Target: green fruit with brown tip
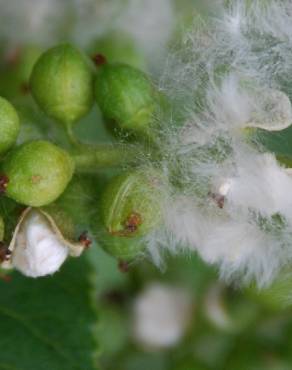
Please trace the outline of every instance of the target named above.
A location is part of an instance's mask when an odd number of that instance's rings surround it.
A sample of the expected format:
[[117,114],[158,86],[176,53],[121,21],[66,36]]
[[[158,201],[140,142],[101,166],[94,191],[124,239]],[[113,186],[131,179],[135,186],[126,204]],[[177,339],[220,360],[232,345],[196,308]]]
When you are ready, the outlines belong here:
[[64,44],[52,48],[47,51],[39,58],[34,67],[30,79],[30,85],[33,96],[40,107],[47,115],[59,121],[64,124],[71,124],[77,121],[89,112],[93,102],[93,71],[89,61],[79,50],[68,44]]
[[131,237],[142,236],[160,225],[162,214],[161,212],[163,199],[163,183],[160,175],[153,171],[147,171],[143,172],[138,170],[132,172],[126,173],[118,176],[110,181],[102,197],[101,203],[102,219],[103,224],[109,234],[121,237]]
[[19,118],[17,113],[14,107],[4,98],[0,97],[0,154],[3,154],[15,144],[20,128]]
[[148,133],[153,123],[153,116],[157,108],[156,94],[151,82],[143,72],[133,67],[123,64],[104,64],[98,68],[98,72],[96,76],[95,85],[95,98],[105,118],[111,123],[113,122],[121,129],[144,135]]
[[74,163],[70,156],[67,152],[48,141],[39,140],[25,143],[11,151],[5,159],[2,168],[2,173],[7,179],[6,189],[5,194],[9,197],[22,204],[29,206],[39,207],[50,203],[57,199],[64,191],[72,177],[74,170]]

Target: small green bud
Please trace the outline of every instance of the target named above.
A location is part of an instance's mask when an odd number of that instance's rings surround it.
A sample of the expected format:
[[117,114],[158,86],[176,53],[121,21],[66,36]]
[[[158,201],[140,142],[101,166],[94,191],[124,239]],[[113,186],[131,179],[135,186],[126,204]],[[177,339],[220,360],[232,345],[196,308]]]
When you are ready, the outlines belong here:
[[[95,57],[104,56],[106,60],[110,63],[126,63],[134,67],[144,69],[145,67],[145,62],[142,53],[134,42],[130,35],[125,34],[120,32],[112,32],[97,40],[93,44],[90,50],[93,57],[93,61],[95,61]],[[99,65],[98,61],[101,59],[99,57],[96,64]]]
[[153,115],[157,107],[156,102],[154,89],[150,81],[144,73],[139,70],[124,64],[105,64],[99,67],[95,82],[95,98],[105,118],[110,122],[114,122],[122,129],[128,130],[137,133],[146,133],[153,121]]
[[120,175],[111,180],[104,193],[101,201],[102,221],[109,234],[121,237],[131,237],[142,236],[159,225],[161,221],[161,204],[163,197],[163,192],[161,188],[162,183],[161,178],[156,172],[152,171],[143,173],[141,170]]
[[20,128],[19,118],[17,113],[14,107],[4,98],[0,97],[0,154],[4,153],[14,145],[18,136]]
[[91,68],[89,63],[80,51],[69,45],[65,44],[54,47],[45,52],[38,60],[33,69],[30,81],[32,94],[42,110],[49,116],[65,124],[72,124],[89,112],[93,102],[93,77]]
[[71,158],[67,152],[53,144],[47,141],[39,140],[25,143],[10,152],[4,161],[2,169],[5,178],[7,179],[5,187],[5,192],[7,196],[22,204],[38,207],[51,203],[61,195],[71,179],[74,169],[74,164]]

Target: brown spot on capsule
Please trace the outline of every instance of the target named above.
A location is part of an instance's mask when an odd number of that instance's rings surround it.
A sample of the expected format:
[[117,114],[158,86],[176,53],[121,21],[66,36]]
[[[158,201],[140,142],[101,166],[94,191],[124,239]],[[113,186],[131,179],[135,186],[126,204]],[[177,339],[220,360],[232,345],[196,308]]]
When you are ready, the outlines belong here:
[[99,53],[92,55],[92,59],[94,63],[96,66],[100,66],[107,63],[107,60],[105,56]]
[[31,178],[32,183],[35,184],[39,183],[41,181],[42,177],[38,175],[33,175]]
[[142,223],[142,219],[139,213],[133,212],[127,219],[125,223],[125,232],[130,233],[131,233],[135,232]]
[[123,230],[115,231],[110,231],[109,230],[110,234],[118,236],[125,237],[132,236],[130,235],[137,231],[138,227],[142,224],[142,219],[139,213],[134,212],[130,214],[130,215],[126,220],[124,223],[123,228]]
[[83,231],[85,232],[82,232],[78,239],[78,240],[85,248],[89,248],[92,243],[91,239],[88,236],[88,235],[87,231]]
[[118,267],[119,271],[123,273],[127,273],[129,270],[129,263],[127,261],[121,260],[118,263]]
[[0,175],[0,194],[5,193],[6,190],[9,182],[9,178],[5,175]]
[[0,242],[0,262],[2,262],[6,261],[10,259],[11,252],[6,245],[2,242]]

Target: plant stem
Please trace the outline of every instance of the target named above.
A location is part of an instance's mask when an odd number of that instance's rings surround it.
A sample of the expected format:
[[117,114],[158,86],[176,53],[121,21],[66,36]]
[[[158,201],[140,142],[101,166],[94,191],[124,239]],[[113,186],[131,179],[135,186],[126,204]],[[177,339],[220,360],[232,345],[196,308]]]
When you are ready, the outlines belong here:
[[74,133],[73,130],[73,125],[69,123],[67,123],[66,126],[66,130],[67,138],[68,138],[70,143],[74,146],[78,147],[83,144],[76,138]]
[[85,144],[78,140],[75,135],[71,124],[66,124],[66,134],[71,146],[71,155],[75,162],[75,167],[77,172],[95,172],[96,170],[127,165],[135,165],[141,158],[147,156],[148,159],[154,155],[152,146],[140,143],[141,145],[110,143]]
[[77,149],[71,153],[74,160],[77,172],[89,172],[104,168],[110,167],[114,167],[118,166],[132,163],[134,164],[137,160],[138,148],[133,146],[127,146],[119,144],[99,144],[91,146],[83,145],[80,145],[78,149]]

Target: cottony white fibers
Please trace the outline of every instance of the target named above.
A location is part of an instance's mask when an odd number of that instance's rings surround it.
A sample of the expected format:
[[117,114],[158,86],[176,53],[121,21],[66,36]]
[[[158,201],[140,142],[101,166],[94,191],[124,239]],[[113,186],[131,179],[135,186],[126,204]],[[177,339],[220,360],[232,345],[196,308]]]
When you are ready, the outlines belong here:
[[218,223],[218,225],[212,224],[209,231],[198,247],[198,251],[202,258],[209,263],[214,264],[219,264],[221,269],[220,272],[222,277],[229,281],[232,279],[242,279],[244,283],[252,278],[256,278],[260,285],[263,285],[274,278],[280,264],[284,263],[277,254],[282,252],[278,250],[279,246],[276,239],[270,238],[262,231],[260,231],[256,226],[247,224],[247,222],[233,221]]
[[151,349],[172,347],[181,339],[186,330],[191,318],[192,303],[191,296],[184,290],[157,283],[153,283],[147,287],[141,293],[135,300],[133,310],[133,335],[135,340],[142,345]]
[[68,249],[59,239],[49,226],[44,216],[40,213],[36,211],[31,211],[22,225],[17,236],[15,244],[15,250],[13,251],[12,260],[13,266],[27,276],[34,277],[38,277],[52,274],[58,270],[68,256]]
[[[164,225],[157,240],[157,252],[164,243],[164,248],[173,251],[186,250],[197,251],[206,262],[219,266],[221,275],[224,279],[245,283],[255,279],[260,287],[271,283],[281,269],[292,261],[292,177],[277,161],[275,155],[262,146],[259,141],[251,140],[249,126],[272,131],[288,127],[292,122],[291,96],[292,92],[292,3],[288,1],[239,1],[235,0],[215,18],[202,21],[195,18],[194,31],[186,35],[181,48],[170,53],[159,86],[171,102],[172,109],[168,117],[164,117],[157,140],[165,155],[161,162],[164,173],[168,173],[173,190],[165,210]],[[151,253],[154,249],[154,238],[150,238]],[[156,251],[156,262],[160,256]]]
[[190,197],[179,197],[178,199],[174,199],[172,204],[166,208],[165,219],[167,226],[170,231],[175,232],[175,236],[180,243],[182,248],[188,245],[190,247],[199,245],[203,238],[205,233],[208,231],[204,223],[204,217],[199,211],[194,203]]
[[271,216],[277,213],[281,213],[291,219],[292,213],[292,177],[287,174],[285,170],[278,165],[273,155],[267,153],[263,154],[254,153],[252,149],[245,157],[238,156],[236,164],[235,175],[229,179],[229,189],[226,194],[226,201],[234,206],[259,211],[262,215]]

